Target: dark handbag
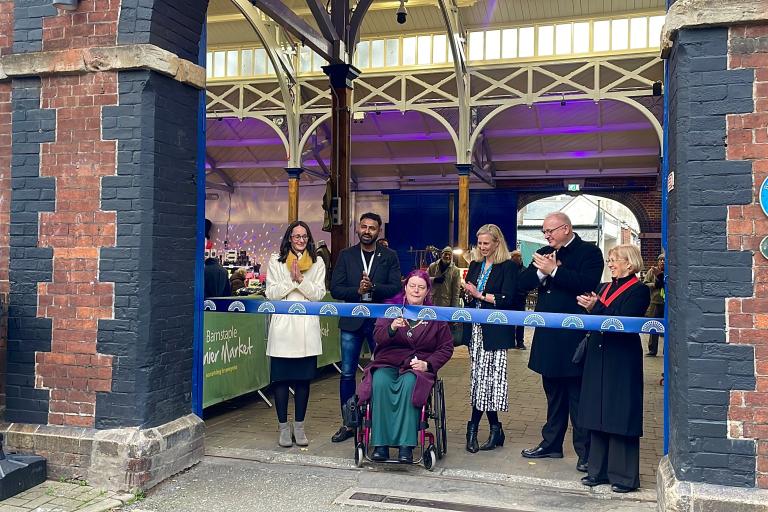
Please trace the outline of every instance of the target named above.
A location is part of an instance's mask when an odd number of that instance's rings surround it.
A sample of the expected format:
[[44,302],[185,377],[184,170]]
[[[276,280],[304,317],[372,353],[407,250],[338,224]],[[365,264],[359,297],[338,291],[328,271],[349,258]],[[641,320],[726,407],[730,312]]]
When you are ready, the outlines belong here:
[[589,340],[592,332],[588,332],[578,344],[572,358],[572,363],[577,364],[581,364],[585,358],[588,340]]
[[360,414],[360,410],[356,396],[351,396],[343,406],[342,409],[343,424],[348,428],[356,429],[361,427]]

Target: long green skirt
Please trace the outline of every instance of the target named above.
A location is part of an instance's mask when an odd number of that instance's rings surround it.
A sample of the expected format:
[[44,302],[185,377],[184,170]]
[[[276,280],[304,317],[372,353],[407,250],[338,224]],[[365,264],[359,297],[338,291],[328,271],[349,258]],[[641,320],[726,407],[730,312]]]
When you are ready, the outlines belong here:
[[371,445],[376,446],[416,446],[420,412],[412,403],[411,399],[417,376],[409,372],[400,375],[396,368],[379,368],[373,372],[372,411],[372,428]]

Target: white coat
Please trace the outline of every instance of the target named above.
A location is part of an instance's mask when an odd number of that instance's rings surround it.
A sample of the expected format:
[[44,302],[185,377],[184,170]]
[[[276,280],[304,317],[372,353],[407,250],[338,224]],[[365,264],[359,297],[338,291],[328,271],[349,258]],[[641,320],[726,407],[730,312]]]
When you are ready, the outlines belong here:
[[[267,355],[272,357],[299,358],[322,354],[320,325],[318,316],[276,314],[271,316],[267,346]],[[279,254],[274,254],[270,257],[266,279],[266,296],[268,300],[307,301],[316,302],[322,300],[326,293],[325,282],[325,265],[322,259],[318,258],[308,271],[303,274],[302,284],[294,282],[285,263],[278,261]]]

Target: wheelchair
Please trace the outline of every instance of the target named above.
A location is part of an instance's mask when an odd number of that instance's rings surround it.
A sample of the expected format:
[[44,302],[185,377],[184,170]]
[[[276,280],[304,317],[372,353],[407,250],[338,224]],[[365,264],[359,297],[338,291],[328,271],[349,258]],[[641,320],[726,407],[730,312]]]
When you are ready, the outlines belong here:
[[[418,459],[414,457],[413,464],[422,464],[427,470],[432,471],[438,460],[443,458],[447,452],[447,429],[445,411],[445,399],[444,384],[442,380],[437,378],[428,398],[426,405],[421,408],[418,430],[418,440],[420,451]],[[356,467],[361,467],[366,462],[381,464],[400,464],[398,460],[374,461],[371,457],[371,451],[373,447],[370,445],[372,421],[371,417],[372,411],[371,403],[365,403],[355,404],[356,411],[352,414],[358,416],[349,422],[348,426],[354,429],[355,445],[354,459]],[[430,431],[430,422],[432,422],[434,432]]]

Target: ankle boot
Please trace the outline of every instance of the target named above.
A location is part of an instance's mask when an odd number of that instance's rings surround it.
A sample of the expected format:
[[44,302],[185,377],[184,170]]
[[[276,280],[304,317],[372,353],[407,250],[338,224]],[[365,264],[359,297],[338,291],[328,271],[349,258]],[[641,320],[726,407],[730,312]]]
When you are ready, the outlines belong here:
[[293,445],[291,433],[290,424],[286,422],[278,424],[279,430],[279,439],[278,444],[282,447],[290,447]]
[[478,425],[468,422],[467,426],[466,441],[466,450],[471,453],[477,453],[479,449],[477,437],[478,433]]
[[309,446],[309,441],[305,433],[304,428],[304,421],[300,422],[294,422],[293,427],[293,432],[295,443],[299,446]]
[[503,431],[501,423],[490,425],[490,433],[487,442],[479,447],[480,450],[492,450],[499,446],[499,447],[503,446],[505,439],[505,435]]

